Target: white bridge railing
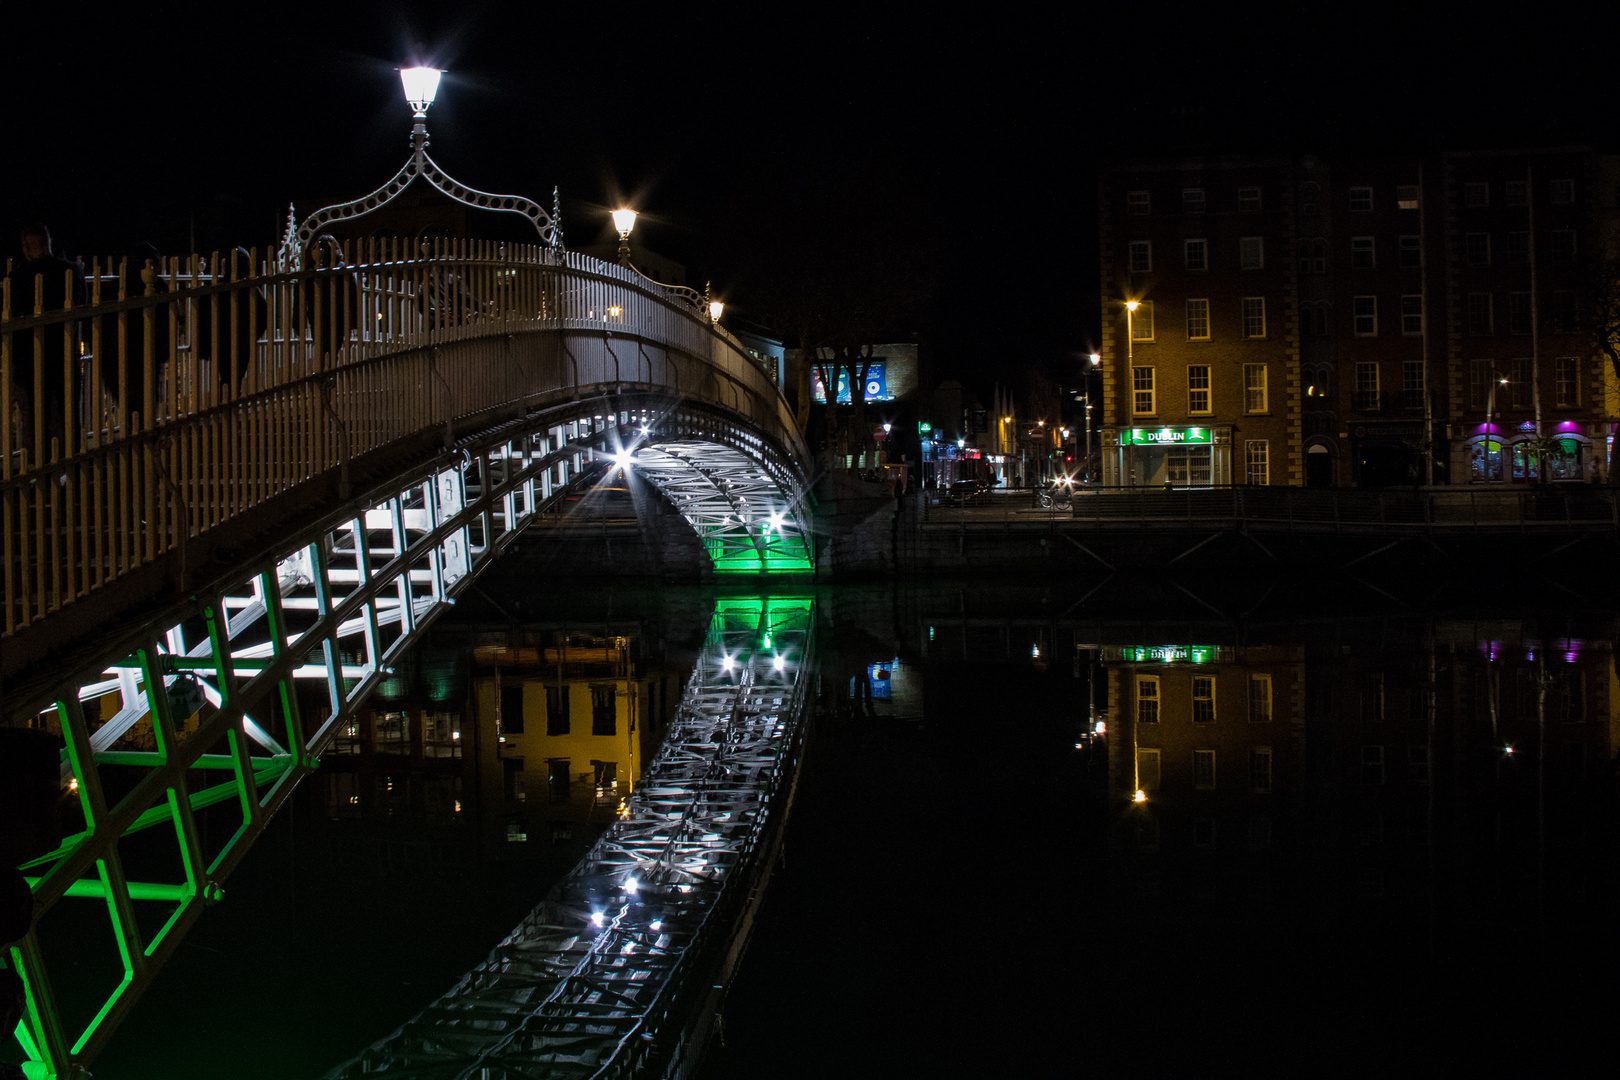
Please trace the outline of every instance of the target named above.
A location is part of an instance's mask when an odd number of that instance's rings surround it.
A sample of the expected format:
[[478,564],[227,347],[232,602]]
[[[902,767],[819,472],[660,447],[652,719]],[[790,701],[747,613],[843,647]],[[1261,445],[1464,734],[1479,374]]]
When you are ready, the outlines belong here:
[[[153,263],[95,262],[87,275],[87,302],[73,307],[74,282],[58,293],[40,278],[17,296],[8,280],[0,289],[0,570],[4,615],[0,635],[11,635],[213,529],[316,477],[337,474],[343,491],[350,460],[399,440],[443,429],[447,436],[483,413],[611,385],[659,388],[735,411],[796,455],[804,452],[791,413],[772,376],[732,337],[678,296],[617,265],[537,246],[454,240],[408,243],[395,240],[317,247],[309,269],[281,273],[269,253],[242,251]],[[66,295],[61,310],[19,310],[26,295]]]

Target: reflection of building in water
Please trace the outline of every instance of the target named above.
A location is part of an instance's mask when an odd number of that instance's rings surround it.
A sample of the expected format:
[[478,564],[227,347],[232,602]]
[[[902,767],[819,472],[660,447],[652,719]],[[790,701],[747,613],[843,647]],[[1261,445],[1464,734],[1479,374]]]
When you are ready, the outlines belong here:
[[639,655],[640,626],[627,624],[585,632],[531,627],[491,634],[462,629],[453,644],[447,632],[395,664],[397,671],[349,726],[337,734],[320,770],[328,817],[360,824],[351,841],[378,849],[391,864],[464,863],[477,856],[500,859],[542,854],[538,846],[586,841],[588,831],[606,824],[629,794],[679,692],[677,676],[650,673]]
[[502,806],[502,814],[483,828],[485,844],[569,843],[578,827],[609,822],[631,794],[679,691],[670,678],[649,676],[637,658],[634,638],[619,634],[590,634],[558,630],[474,649],[473,714],[482,731],[494,735],[481,755],[481,794],[487,806]]
[[1102,647],[1109,703],[1110,800],[1116,840],[1140,852],[1185,853],[1204,849],[1259,852],[1295,842],[1289,831],[1303,782],[1304,728],[1301,707],[1304,683],[1303,649],[1292,645],[1227,646],[1144,645]]

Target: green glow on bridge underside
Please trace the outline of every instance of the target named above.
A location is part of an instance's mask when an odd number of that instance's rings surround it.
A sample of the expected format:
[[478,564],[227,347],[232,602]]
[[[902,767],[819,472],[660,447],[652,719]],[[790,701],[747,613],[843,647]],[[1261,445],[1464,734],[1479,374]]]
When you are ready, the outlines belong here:
[[705,542],[716,574],[761,574],[808,573],[814,569],[803,537],[772,533],[763,539],[763,548],[724,545],[717,537],[706,538]]

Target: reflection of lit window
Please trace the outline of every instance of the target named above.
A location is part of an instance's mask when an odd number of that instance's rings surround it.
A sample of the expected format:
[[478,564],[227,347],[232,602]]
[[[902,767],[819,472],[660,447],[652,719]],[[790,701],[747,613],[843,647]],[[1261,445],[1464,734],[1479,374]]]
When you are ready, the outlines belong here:
[[1270,747],[1256,747],[1251,750],[1250,759],[1250,789],[1256,793],[1270,793],[1272,789],[1272,751]]
[[1194,676],[1193,681],[1192,701],[1194,722],[1212,722],[1216,719],[1215,704],[1215,678],[1206,676]]
[[1142,676],[1137,679],[1137,723],[1156,723],[1159,719],[1159,680],[1157,676]]
[[1270,675],[1250,675],[1249,680],[1249,718],[1251,722],[1269,722],[1272,717],[1272,683]]
[[1194,788],[1198,790],[1213,790],[1216,785],[1216,769],[1215,750],[1194,750],[1193,757]]

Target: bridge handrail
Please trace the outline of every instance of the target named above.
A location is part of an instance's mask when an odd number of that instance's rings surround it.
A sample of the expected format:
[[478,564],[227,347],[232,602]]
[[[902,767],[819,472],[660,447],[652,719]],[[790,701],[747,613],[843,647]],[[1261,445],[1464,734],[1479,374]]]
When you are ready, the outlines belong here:
[[[584,255],[525,245],[463,240],[371,240],[318,251],[308,270],[274,273],[269,251],[177,258],[133,268],[128,260],[92,262],[88,304],[18,313],[11,281],[0,283],[0,588],[5,611],[0,636],[6,636],[273,497],[390,443],[560,392],[658,386],[741,413],[793,455],[805,453],[791,410],[772,376],[737,341],[688,304],[622,268]],[[514,355],[512,342],[545,332],[561,332],[555,356],[538,346]],[[601,359],[580,359],[580,341],[594,342]],[[82,425],[75,406],[87,401]]]

